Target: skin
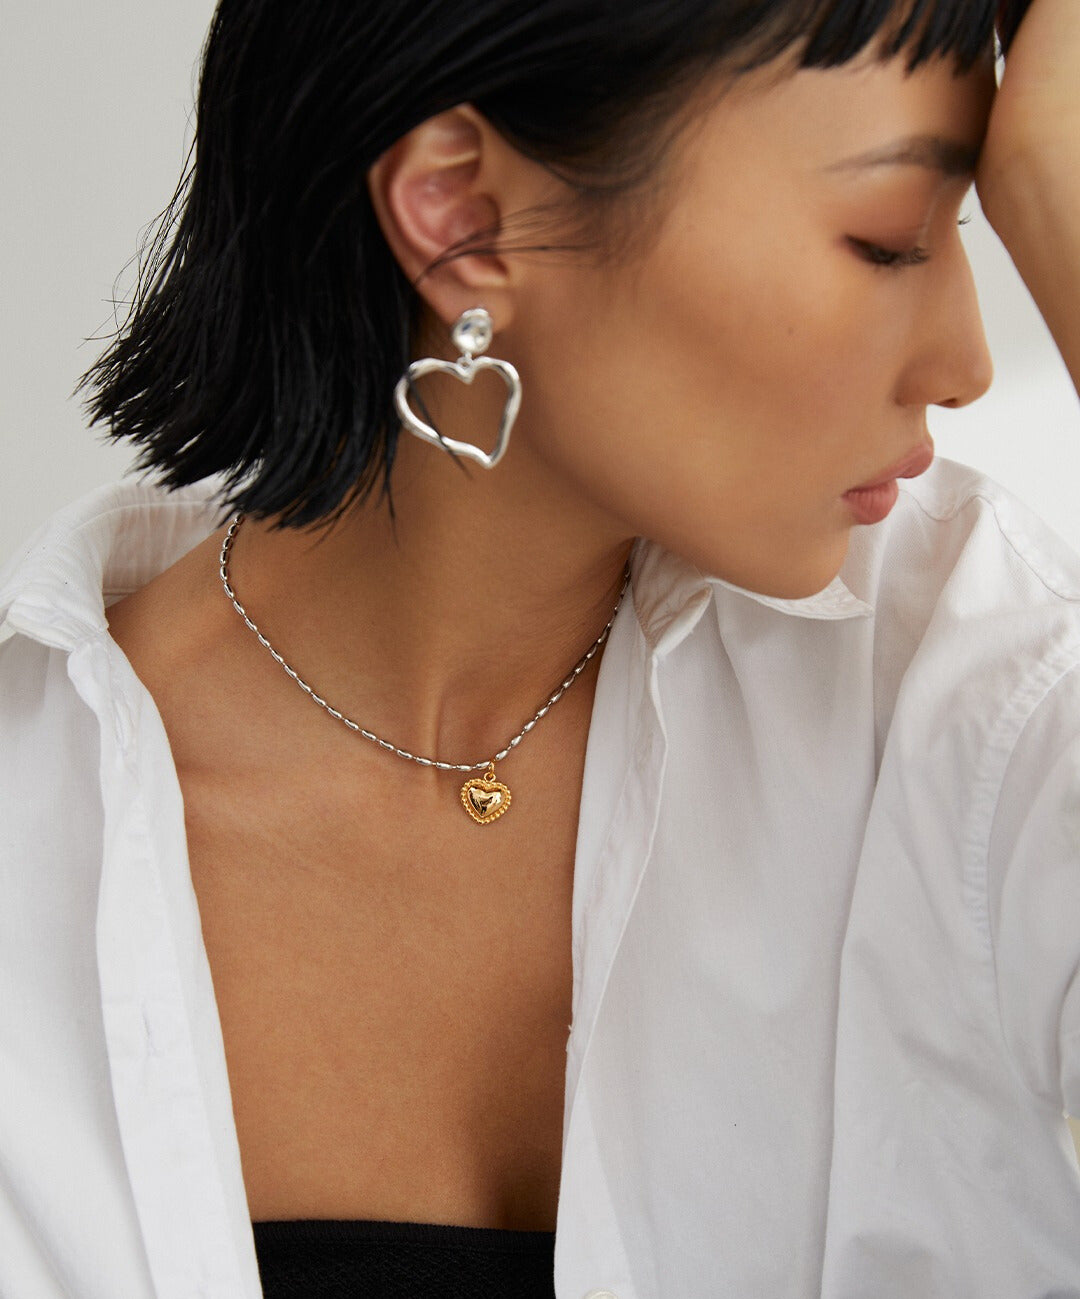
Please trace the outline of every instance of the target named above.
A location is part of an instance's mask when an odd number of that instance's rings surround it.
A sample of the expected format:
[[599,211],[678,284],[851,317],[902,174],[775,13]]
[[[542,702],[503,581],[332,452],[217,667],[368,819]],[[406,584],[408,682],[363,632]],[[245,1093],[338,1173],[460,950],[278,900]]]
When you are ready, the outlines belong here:
[[1071,0],[1036,0],[1024,19],[1011,48],[988,128],[975,180],[982,209],[1009,252],[1048,325],[1076,387],[1080,390],[1080,269],[1080,80],[1080,16]]
[[[991,127],[979,165],[979,194],[1065,350],[1080,299],[1075,216],[1080,204],[1061,159],[1080,133],[1042,145],[1073,90],[1031,69],[1047,49],[1080,51],[1072,0],[1037,0],[1015,45],[1016,91],[996,102],[991,65],[958,79],[940,62],[912,75],[866,58],[837,70],[753,76],[719,99],[712,85],[669,161],[657,218],[630,261],[498,253],[460,257],[420,282],[428,323],[418,353],[451,356],[448,327],[466,307],[487,306],[497,326],[490,354],[515,362],[525,400],[506,457],[488,474],[403,434],[394,475],[397,525],[374,503],[319,538],[245,522],[234,546],[232,577],[239,596],[274,644],[335,706],[397,744],[450,761],[479,762],[504,745],[591,643],[611,613],[632,539],[644,534],[724,579],[776,595],[803,596],[824,587],[841,566],[855,521],[842,496],[926,443],[926,407],[975,401],[991,382],[991,367],[957,222],[970,179],[915,165],[853,169],[835,164],[913,133],[942,134],[976,152]],[[551,1229],[559,1184],[566,1035],[571,1016],[570,912],[579,797],[599,656],[497,773],[515,790],[510,814],[479,830],[456,803],[461,779],[386,756],[311,706],[237,618],[216,580],[219,533],[109,612],[111,632],[159,707],[184,797],[189,856],[222,1028],[251,1217],[378,1218]],[[560,195],[548,173],[515,151],[466,104],[417,127],[370,169],[369,188],[390,247],[411,278],[460,237]],[[493,377],[467,388],[448,379],[424,391],[445,434],[491,446],[504,391]],[[930,260],[900,269],[875,266],[856,238],[900,252],[923,244]]]

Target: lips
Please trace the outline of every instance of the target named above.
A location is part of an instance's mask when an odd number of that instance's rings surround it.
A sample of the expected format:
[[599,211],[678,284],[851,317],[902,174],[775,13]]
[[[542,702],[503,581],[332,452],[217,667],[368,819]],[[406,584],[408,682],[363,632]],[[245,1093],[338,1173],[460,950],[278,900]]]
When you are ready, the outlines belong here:
[[921,475],[929,468],[934,456],[934,447],[932,442],[924,442],[896,464],[878,476],[849,490],[854,491],[862,491],[884,486],[897,478],[911,478]]
[[933,442],[928,440],[912,451],[903,459],[879,476],[844,493],[843,498],[857,523],[874,524],[882,521],[890,512],[898,500],[899,491],[896,479],[914,477],[924,472],[931,464],[934,453]]

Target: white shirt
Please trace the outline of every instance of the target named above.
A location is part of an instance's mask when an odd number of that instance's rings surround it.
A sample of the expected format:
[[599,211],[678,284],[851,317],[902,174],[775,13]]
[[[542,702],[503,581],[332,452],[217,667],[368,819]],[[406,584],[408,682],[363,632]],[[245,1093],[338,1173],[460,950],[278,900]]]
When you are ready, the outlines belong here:
[[[634,547],[631,586],[602,657],[588,742],[573,883],[573,1024],[569,1035],[554,1280],[558,1299],[609,1291],[620,1299],[806,1297],[833,1299],[1046,1299],[1080,1295],[1080,1176],[1063,1111],[1080,1114],[1080,560],[1005,490],[965,467],[942,461],[910,483],[886,523],[856,530],[842,576],[814,598],[784,601],[739,590],[646,541]],[[207,485],[170,495],[131,483],[100,492],[56,516],[0,578],[0,611],[14,635],[0,648],[0,1292],[7,1299],[251,1299],[261,1294],[216,1006],[187,859],[181,791],[157,708],[106,629],[105,606],[171,564],[222,521]]]

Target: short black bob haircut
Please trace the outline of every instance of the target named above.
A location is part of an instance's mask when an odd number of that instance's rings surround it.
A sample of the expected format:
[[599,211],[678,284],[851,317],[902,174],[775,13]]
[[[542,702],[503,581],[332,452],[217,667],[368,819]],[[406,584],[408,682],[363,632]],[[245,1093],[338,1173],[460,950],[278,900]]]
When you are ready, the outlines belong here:
[[366,190],[366,171],[390,145],[427,118],[468,101],[513,145],[569,182],[579,211],[610,215],[660,156],[652,145],[711,68],[749,71],[791,50],[801,68],[841,66],[881,35],[884,58],[907,52],[911,70],[934,56],[952,56],[960,73],[994,50],[995,18],[1001,48],[1006,50],[1029,0],[638,0],[220,0],[203,51],[194,147],[179,188],[156,229],[126,321],[80,383],[92,422],[141,447],[138,463],[171,489],[222,474],[231,507],[297,527],[330,520],[367,495],[380,477],[386,494],[399,431],[391,394],[410,359],[421,301],[385,243]]

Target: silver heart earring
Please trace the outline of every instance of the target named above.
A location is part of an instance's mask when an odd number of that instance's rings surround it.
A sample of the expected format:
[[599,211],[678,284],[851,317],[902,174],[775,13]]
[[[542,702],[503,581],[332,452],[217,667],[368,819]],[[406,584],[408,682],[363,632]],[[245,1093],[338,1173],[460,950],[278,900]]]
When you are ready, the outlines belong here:
[[[403,426],[420,438],[453,454],[472,459],[487,469],[493,468],[505,453],[521,401],[521,381],[516,368],[508,362],[484,356],[493,336],[493,323],[490,315],[482,306],[464,311],[452,327],[451,337],[462,356],[452,362],[429,357],[412,362],[396,385],[394,396],[396,410]],[[489,454],[476,445],[441,436],[433,427],[418,417],[409,406],[408,396],[414,382],[427,373],[446,373],[470,385],[476,373],[484,369],[494,370],[504,379],[508,392],[494,448]]]

